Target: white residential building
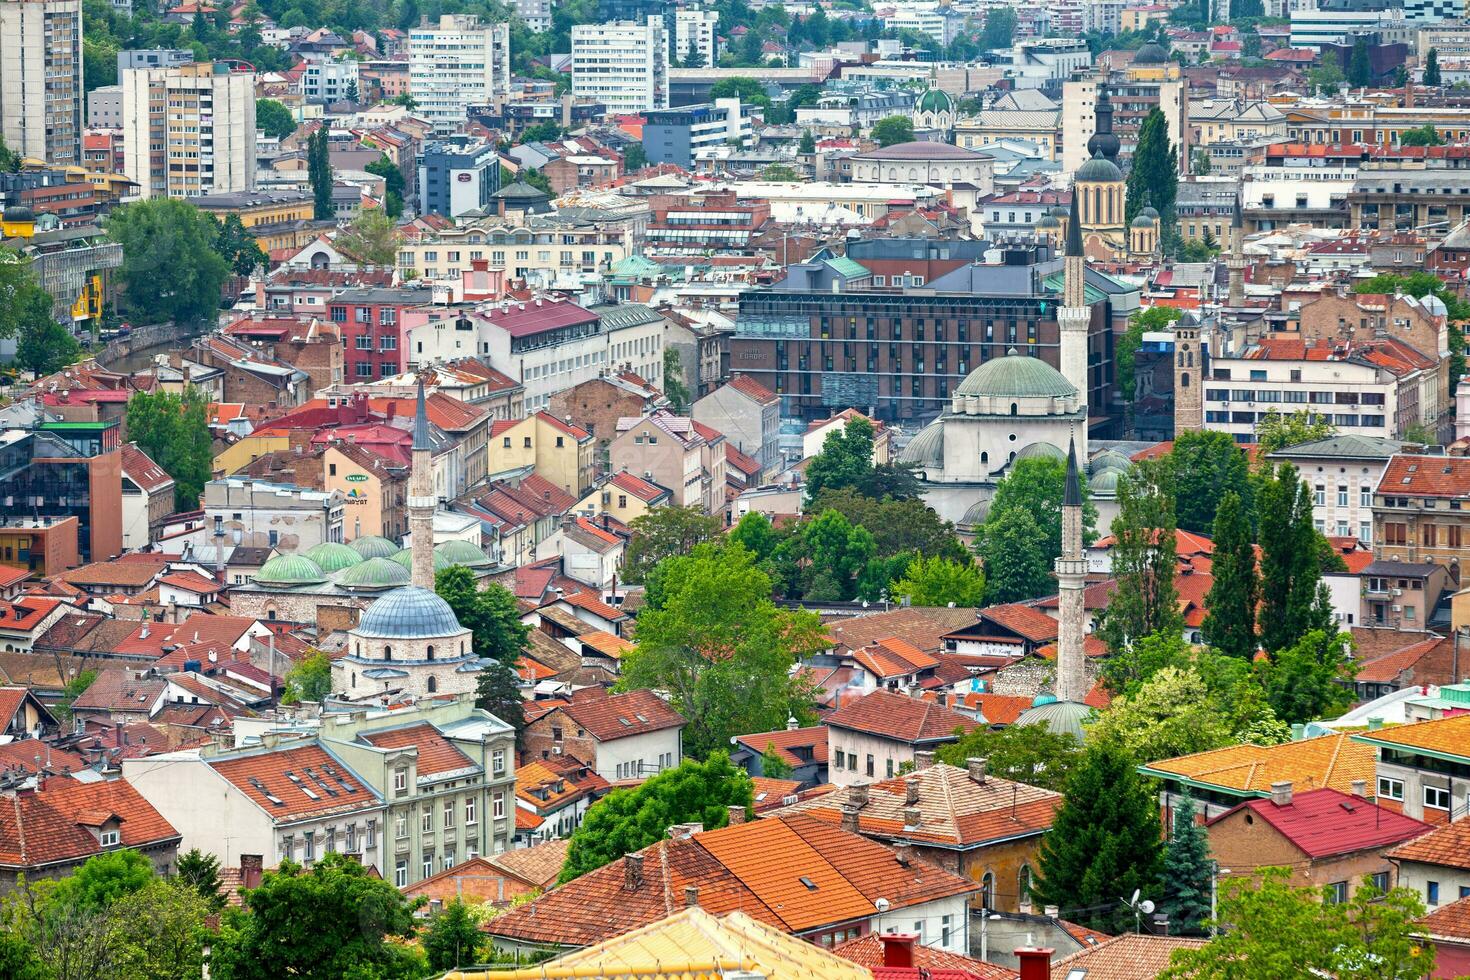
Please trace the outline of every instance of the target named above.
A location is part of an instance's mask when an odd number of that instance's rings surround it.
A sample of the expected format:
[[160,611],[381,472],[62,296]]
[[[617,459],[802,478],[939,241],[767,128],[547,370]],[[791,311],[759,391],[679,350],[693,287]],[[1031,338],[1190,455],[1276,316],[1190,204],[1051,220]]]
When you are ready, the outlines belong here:
[[122,72],[124,148],[124,173],[137,184],[139,197],[163,196],[183,198],[213,193],[244,192],[254,189],[256,169],[255,73],[232,70],[225,62],[202,62],[155,69],[132,69]]
[[693,56],[704,67],[715,67],[717,56],[716,42],[719,16],[715,10],[681,9],[676,12],[674,58],[679,63],[688,63]]
[[80,0],[0,0],[0,134],[11,151],[59,165],[80,165],[83,122],[82,6]]
[[610,114],[669,107],[668,48],[667,30],[661,17],[649,16],[645,22],[621,21],[573,26],[571,34],[572,60],[572,93],[575,98],[588,98],[604,104]]
[[529,29],[536,32],[549,31],[553,26],[552,22],[553,6],[551,0],[515,0],[516,13],[525,21]]
[[313,55],[308,57],[298,83],[301,94],[306,101],[325,104],[346,100],[359,92],[359,62],[353,58],[334,58],[323,55]]
[[1362,11],[1330,10],[1309,9],[1290,11],[1290,45],[1295,48],[1319,49],[1323,45],[1351,44],[1354,35],[1360,33],[1387,32],[1391,34],[1406,34],[1404,10]]
[[964,22],[963,17],[936,3],[915,3],[895,6],[891,12],[882,18],[885,28],[897,31],[907,29],[928,35],[941,44],[946,45],[952,42]]
[[[1403,450],[1404,442],[1386,438],[1344,434],[1284,449],[1271,454],[1272,462],[1289,462],[1296,467],[1303,481],[1312,489],[1314,525],[1323,534],[1340,537],[1355,537],[1365,544],[1372,544],[1373,517],[1372,508],[1374,490],[1392,455]],[[1358,604],[1356,591],[1352,605],[1355,611]]]
[[423,26],[413,29],[409,37],[409,92],[417,104],[416,114],[430,121],[438,132],[453,132],[466,122],[466,106],[489,105],[509,91],[510,73],[509,24],[484,24],[474,15],[442,15],[437,27]]

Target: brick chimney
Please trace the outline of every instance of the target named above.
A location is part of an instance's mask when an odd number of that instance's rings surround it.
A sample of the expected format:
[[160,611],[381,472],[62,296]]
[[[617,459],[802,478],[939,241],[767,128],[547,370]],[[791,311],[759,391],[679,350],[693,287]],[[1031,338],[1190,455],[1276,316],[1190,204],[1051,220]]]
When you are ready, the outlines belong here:
[[865,783],[859,783],[851,786],[849,790],[848,799],[851,804],[858,808],[865,806],[868,802],[869,794],[869,786]]
[[1019,962],[1020,980],[1050,980],[1051,968],[1051,958],[1055,950],[1050,948],[1022,947],[1015,950],[1015,954]]
[[624,889],[636,892],[641,886],[643,877],[643,866],[644,856],[640,853],[635,853],[624,856],[625,872]]
[[696,886],[686,886],[684,889],[684,904],[686,908],[695,908],[699,907],[699,888]]
[[1293,783],[1289,781],[1280,781],[1271,783],[1271,800],[1275,806],[1287,806],[1292,804],[1293,798]]
[[905,781],[905,803],[909,806],[913,806],[919,804],[920,788],[917,780],[910,779]]
[[921,816],[919,808],[915,807],[905,807],[902,812],[903,814],[904,826],[907,828],[915,828],[921,826]]
[[732,826],[742,824],[746,822],[746,810],[744,806],[738,805],[732,805],[727,807],[728,817],[728,824]]
[[918,936],[911,933],[891,933],[880,935],[883,945],[883,966],[887,968],[910,969],[914,967],[914,952]]
[[934,764],[935,758],[934,752],[926,750],[915,751],[915,771],[921,771],[930,767]]
[[840,826],[842,830],[852,833],[859,833],[859,812],[856,807],[849,805],[845,805],[842,809]]
[[971,757],[966,759],[966,763],[969,777],[975,783],[983,785],[987,782],[987,759]]
[[910,865],[912,861],[913,853],[912,845],[907,842],[897,842],[893,846],[897,863],[902,866],[906,867]]

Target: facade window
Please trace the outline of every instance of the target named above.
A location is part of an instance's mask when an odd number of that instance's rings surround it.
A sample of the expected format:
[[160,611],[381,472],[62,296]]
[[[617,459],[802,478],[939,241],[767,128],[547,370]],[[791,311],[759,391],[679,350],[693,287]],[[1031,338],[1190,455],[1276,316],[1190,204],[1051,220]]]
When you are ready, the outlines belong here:
[[1426,904],[1430,906],[1437,906],[1439,903],[1439,882],[1435,881],[1426,881]]
[[1423,789],[1423,804],[1425,808],[1444,810],[1449,811],[1451,804],[1451,798],[1450,791],[1446,788],[1425,785]]
[[408,862],[405,860],[399,860],[395,866],[395,886],[399,888],[407,887],[408,883]]
[[465,825],[472,826],[476,824],[477,816],[476,798],[474,796],[466,797],[465,804]]
[[443,810],[443,828],[448,830],[454,827],[455,813],[456,809],[454,799],[444,801]]
[[1404,784],[1402,780],[1381,776],[1377,779],[1377,793],[1379,797],[1390,800],[1402,801],[1404,797]]
[[104,847],[113,847],[118,846],[120,839],[120,832],[115,829],[102,831],[100,835],[100,844]]
[[304,835],[304,842],[303,859],[308,862],[314,860],[315,856],[315,840],[313,832],[307,831]]
[[874,776],[875,772],[875,757],[871,754],[866,755],[866,775],[870,777]]
[[376,820],[370,820],[366,822],[365,845],[366,849],[372,849],[376,847]]
[[1387,872],[1376,872],[1371,875],[1371,879],[1372,887],[1380,893],[1387,893],[1389,886],[1389,876]]
[[402,795],[407,793],[407,769],[396,769],[393,774],[393,789],[396,795]]
[[492,751],[492,771],[496,776],[505,774],[505,750],[501,749],[497,749]]
[[426,833],[432,832],[434,828],[434,821],[432,808],[426,805],[421,812],[421,830]]
[[404,814],[398,814],[395,819],[395,837],[400,839],[408,837],[408,817]]
[[1340,904],[1346,902],[1347,898],[1347,881],[1337,881],[1329,884],[1326,889],[1326,900],[1328,904]]
[[504,818],[505,812],[504,795],[496,793],[492,797],[492,814],[495,819],[499,819]]
[[422,862],[422,876],[425,880],[433,875],[433,857],[432,853],[425,853]]

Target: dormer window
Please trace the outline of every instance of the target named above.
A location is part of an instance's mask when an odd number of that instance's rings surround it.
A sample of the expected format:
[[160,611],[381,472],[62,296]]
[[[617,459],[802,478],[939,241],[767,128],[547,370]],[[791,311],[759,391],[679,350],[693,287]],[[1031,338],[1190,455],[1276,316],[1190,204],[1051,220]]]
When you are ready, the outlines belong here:
[[116,829],[102,830],[99,836],[99,842],[102,847],[115,847],[120,845],[120,831]]

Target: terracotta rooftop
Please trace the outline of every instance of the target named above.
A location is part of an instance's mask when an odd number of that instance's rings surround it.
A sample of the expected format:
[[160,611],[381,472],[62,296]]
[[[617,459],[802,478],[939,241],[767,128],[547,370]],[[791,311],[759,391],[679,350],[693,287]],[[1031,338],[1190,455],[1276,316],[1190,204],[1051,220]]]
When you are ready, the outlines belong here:
[[[65,768],[75,772],[87,767],[87,761],[75,753],[54,747],[38,739],[26,738],[0,744],[0,771],[34,773],[44,769],[59,775]],[[0,712],[0,718],[6,717]]]
[[1268,746],[1245,744],[1150,763],[1144,767],[1150,774],[1180,778],[1194,785],[1216,787],[1243,795],[1268,795],[1272,782],[1291,781],[1297,793],[1326,786],[1350,793],[1353,781],[1375,779],[1375,752],[1371,747],[1357,743],[1344,733],[1324,736]]
[[[920,972],[919,977],[936,977],[937,972],[974,980],[1018,980],[1020,974],[1008,968],[915,943],[912,948],[913,964]],[[831,949],[834,954],[871,970],[876,974],[885,964],[885,939],[877,934],[871,934],[839,944]]]
[[171,488],[175,481],[135,443],[130,442],[121,446],[121,467],[123,474],[135,483],[145,494]]
[[1462,714],[1367,732],[1362,732],[1351,736],[1355,743],[1363,743],[1359,747],[1372,753],[1375,747],[1384,747],[1412,752],[1416,749],[1431,753],[1438,753],[1460,759],[1470,759],[1470,714]]
[[[859,809],[859,827],[865,835],[909,841],[922,845],[966,849],[1046,832],[1063,800],[1060,793],[994,777],[978,782],[964,769],[945,764],[935,764],[904,776],[875,783],[868,787],[868,802]],[[843,808],[853,801],[853,787],[846,787],[777,811],[781,814],[802,812],[831,823],[840,823]],[[917,805],[921,821],[915,825],[906,823],[904,810]],[[906,803],[909,785],[918,787],[918,804]]]
[[1207,940],[1135,934],[1125,934],[1105,940],[1098,945],[1087,948],[1052,962],[1051,980],[1075,980],[1079,976],[1089,980],[1151,980],[1166,969],[1175,950],[1199,948],[1205,944]]
[[749,375],[737,374],[728,383],[727,387],[739,392],[762,405],[773,403],[778,400],[778,395]]
[[1207,825],[1212,825],[1243,809],[1270,825],[1305,855],[1311,858],[1329,857],[1403,842],[1426,832],[1430,825],[1377,805],[1369,800],[1326,787],[1292,795],[1289,804],[1279,805],[1270,799],[1252,799],[1210,820]]
[[547,887],[555,881],[564,865],[570,844],[570,840],[554,840],[528,848],[519,848],[495,855],[490,860],[492,865],[527,882],[535,887]]
[[166,681],[154,678],[140,680],[135,678],[131,671],[122,669],[104,669],[99,671],[93,682],[73,703],[73,710],[87,710],[142,713],[146,714],[161,697],[166,689]]
[[150,584],[157,575],[167,567],[169,559],[164,556],[151,554],[132,560],[116,560],[91,563],[60,573],[56,578],[69,584],[86,588],[106,587],[111,588],[125,587],[140,588]]
[[1410,861],[1466,870],[1470,870],[1470,820],[1461,820],[1442,825],[1414,839],[1401,844],[1387,852],[1386,856],[1397,861]]
[[999,625],[1034,643],[1043,643],[1057,639],[1059,628],[1058,620],[1030,605],[1015,604],[986,607],[980,613],[982,619]]
[[378,803],[377,795],[318,744],[250,753],[238,756],[205,760],[208,766],[247,797],[275,821],[282,822],[354,811]]
[[1361,662],[1354,677],[1359,683],[1404,684],[1408,686],[1423,684],[1451,684],[1458,680],[1453,676],[1454,640],[1435,637],[1415,642],[1391,653]]
[[585,692],[579,692],[561,710],[594,738],[601,742],[683,726],[685,719],[650,690],[635,690],[619,694],[607,695],[600,691],[590,689]]
[[626,471],[619,471],[610,478],[609,483],[621,490],[642,500],[646,503],[653,503],[670,495],[670,491],[656,484],[636,476]]
[[907,607],[852,618],[828,624],[826,628],[834,646],[844,645],[851,649],[860,648],[875,640],[897,638],[925,652],[936,653],[944,648],[943,637],[954,630],[978,621],[977,612],[970,608],[924,607]]
[[1401,495],[1459,499],[1470,499],[1470,458],[1455,457],[1395,455],[1391,458],[1378,483],[1377,493],[1387,495]]
[[418,748],[417,767],[416,771],[419,777],[439,775],[445,773],[475,770],[479,768],[466,754],[448,740],[432,725],[427,722],[407,727],[376,732],[360,736],[361,740],[380,749],[395,749],[411,746]]
[[619,659],[630,650],[635,649],[636,645],[632,641],[601,630],[594,630],[577,637],[584,648],[589,647],[596,652],[612,659]]
[[[828,732],[824,725],[812,726],[735,736],[735,740],[747,748],[758,753],[764,753],[768,746],[774,746],[777,752],[789,765],[798,766],[815,763],[824,764],[828,761]],[[809,758],[804,758],[791,750],[800,748],[810,748]]]
[[848,703],[825,718],[826,725],[833,728],[843,728],[914,745],[951,741],[956,738],[956,730],[968,731],[980,726],[973,719],[938,705],[880,688]]
[[604,602],[596,595],[588,591],[564,592],[553,601],[562,601],[574,607],[591,613],[603,619],[614,623],[630,618],[628,614]]
[[1470,896],[1440,907],[1415,922],[1422,934],[1432,939],[1441,939],[1462,945],[1470,942]]
[[195,593],[201,595],[210,595],[221,591],[225,588],[219,582],[205,577],[193,571],[184,571],[161,576],[157,581],[162,585],[167,585],[178,589]]
[[179,839],[179,833],[125,780],[84,783],[64,778],[49,779],[39,792],[0,798],[0,865],[21,868],[33,868],[59,862],[80,861],[103,851],[96,835],[86,828],[100,826],[113,816],[118,819],[121,845],[137,848]]
[[700,907],[715,915],[736,910],[795,935],[874,914],[876,898],[886,898],[894,910],[977,891],[977,884],[919,860],[899,865],[892,850],[809,816],[798,814],[744,823],[679,839],[663,840],[636,853],[642,859],[637,888],[628,888],[627,857],[612,862],[488,922],[484,927],[491,935],[531,942],[582,947],[659,920],[682,907],[685,886],[698,887]]

